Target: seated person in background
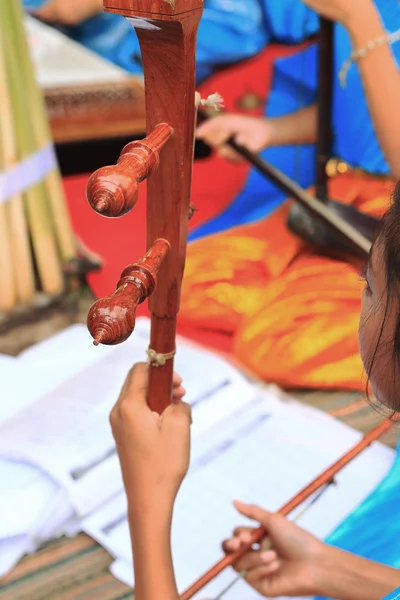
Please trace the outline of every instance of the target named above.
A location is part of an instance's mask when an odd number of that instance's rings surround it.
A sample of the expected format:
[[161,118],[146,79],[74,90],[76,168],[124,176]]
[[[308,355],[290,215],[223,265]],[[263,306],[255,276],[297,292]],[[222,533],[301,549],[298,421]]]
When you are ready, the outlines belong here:
[[[298,0],[311,9],[336,22],[335,37],[333,114],[332,118],[333,140],[332,155],[371,175],[400,177],[400,114],[398,107],[400,88],[399,64],[400,60],[400,3],[396,0],[330,0],[326,2],[319,0]],[[261,155],[303,186],[309,188],[315,181],[315,145],[317,134],[317,63],[318,47],[315,45],[293,56],[276,62],[273,83],[264,118],[228,114],[219,116],[199,127],[197,136],[215,147],[227,158],[234,158],[231,150],[223,145],[231,136]],[[284,194],[253,168],[242,192],[221,215],[194,231],[191,240],[241,224],[254,222],[268,215],[286,199]],[[352,64],[341,84],[338,76],[353,50],[366,49],[366,55]],[[395,33],[392,39],[386,39],[389,33]]]
[[[232,348],[235,358],[260,378],[285,388],[342,389],[362,391],[361,364],[357,346],[357,325],[360,306],[358,269],[353,265],[319,255],[288,229],[287,222],[290,204],[274,185],[252,169],[242,192],[222,214],[194,230],[191,235],[183,285],[180,319],[192,328],[215,330],[232,336]],[[333,116],[333,155],[341,158],[352,166],[348,172],[329,179],[330,196],[379,218],[385,212],[394,177],[400,176],[400,79],[398,66],[400,55],[400,4],[395,0],[302,0],[302,4],[335,21],[335,80]],[[219,116],[199,127],[198,135],[227,154],[224,142],[232,135],[274,164],[305,187],[314,183],[315,164],[317,47],[311,47],[297,55],[278,61],[265,119],[230,115]],[[343,88],[336,76],[352,52],[367,49],[365,56],[351,65]]]
[[[172,562],[170,538],[172,517],[175,499],[188,468],[190,449],[190,407],[181,401],[184,394],[180,378],[175,378],[174,403],[160,416],[151,412],[146,402],[147,370],[146,365],[137,365],[129,374],[119,399],[111,414],[111,422],[120,459],[127,496],[135,574],[135,600],[179,600]],[[279,515],[237,502],[236,507],[240,514],[262,524],[268,535],[268,549],[262,547],[250,551],[234,565],[237,571],[246,570],[245,580],[258,592],[268,598],[284,596],[321,596],[343,600],[379,600],[399,587],[399,591],[390,598],[400,597],[400,570],[341,550],[322,542]],[[399,387],[400,375],[400,290],[400,188],[399,184],[390,210],[371,252],[362,299],[359,333],[360,352],[376,399],[391,411],[400,411]],[[393,546],[385,549],[400,566],[399,529],[399,499],[392,496],[392,510],[381,510],[379,523],[370,515],[364,515],[364,527],[370,530],[371,543],[374,547],[379,536],[384,542],[391,536]],[[226,553],[237,550],[248,537],[248,528],[239,528],[223,546]],[[399,490],[398,460],[388,477]]]
[[[197,49],[197,78],[199,82],[212,74],[216,67],[239,61],[255,55],[272,39],[288,43],[296,43],[317,32],[318,22],[315,14],[305,8],[299,0],[281,0],[277,3],[273,0],[232,0],[228,3],[224,0],[204,0],[205,9],[199,29]],[[43,20],[59,27],[69,36],[100,55],[132,73],[142,74],[142,70],[139,43],[135,32],[126,20],[119,15],[103,13],[103,0],[27,0],[23,0],[26,10]]]

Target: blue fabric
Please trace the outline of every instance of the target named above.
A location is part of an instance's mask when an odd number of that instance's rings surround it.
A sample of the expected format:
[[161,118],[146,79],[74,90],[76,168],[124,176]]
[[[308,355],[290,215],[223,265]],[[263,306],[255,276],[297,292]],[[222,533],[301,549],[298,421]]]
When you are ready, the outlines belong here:
[[[339,156],[355,167],[359,167],[373,174],[389,174],[389,168],[376,137],[361,79],[357,65],[352,65],[347,77],[347,83],[345,88],[341,87],[338,77],[334,78],[332,127],[334,136],[333,154]],[[318,48],[314,46],[303,53],[277,62],[276,69],[292,79],[294,86],[299,80],[316,90],[317,86],[316,76]],[[345,28],[340,25],[335,25],[335,49],[334,72],[338,74],[342,65],[349,56],[352,50],[351,40]],[[400,8],[399,3],[387,2],[387,0],[374,0],[378,9],[385,27],[388,31],[393,32],[400,28]],[[391,47],[396,62],[400,67],[400,43],[396,43]],[[299,77],[302,62],[306,63],[307,67]],[[305,74],[306,80],[302,79]]]
[[[286,194],[280,191],[274,184],[264,177],[256,169],[251,169],[248,179],[243,190],[232,204],[223,213],[196,229],[189,237],[189,241],[224,230],[233,226],[256,221],[268,215],[285,200]],[[272,163],[287,175],[295,179],[305,188],[313,184],[315,177],[315,147],[311,145],[303,145],[301,146],[284,146],[265,149],[261,154],[264,159]],[[315,98],[315,91],[305,86],[294,85],[290,78],[276,70],[268,104],[267,117],[278,117],[294,111],[313,102]]]
[[[370,115],[358,68],[354,64],[348,74],[346,88],[341,87],[337,75],[334,81],[332,126],[334,137],[332,154],[340,157],[355,167],[359,167],[373,174],[389,174],[389,167],[378,142]],[[279,116],[297,110],[316,101],[318,46],[314,45],[303,52],[276,62],[272,91],[266,109],[266,116]],[[252,169],[243,189],[227,210],[192,233],[191,240],[242,224],[253,222],[266,217],[285,200],[285,196],[268,181]],[[312,148],[297,147],[297,151],[293,148],[269,148],[261,154],[264,158],[295,178],[303,187],[315,183],[315,155]],[[347,32],[342,25],[335,25],[335,59],[334,72],[338,74],[343,63],[351,53],[351,43]],[[400,7],[398,3],[385,0],[374,0],[387,30],[392,32],[400,28]],[[285,26],[285,15],[283,10],[280,15],[275,14],[274,24],[271,28],[271,35],[277,36]],[[302,14],[307,30],[311,33],[316,24],[310,13]],[[392,46],[392,51],[398,65],[400,64],[400,41]],[[276,105],[282,102],[281,110]]]
[[[206,0],[204,14],[199,28],[197,48],[197,78],[199,82],[211,75],[216,66],[244,59],[257,54],[269,40],[268,36],[263,23],[263,14],[258,0],[248,0],[245,4],[239,0],[235,0],[228,5],[224,0]],[[132,73],[142,74],[142,68],[140,48],[136,33],[126,19],[118,15],[104,13],[100,14],[79,26],[70,30],[69,34],[77,41]]]
[[[229,0],[205,0],[205,9],[199,30],[197,50],[198,81],[202,81],[213,72],[216,66],[245,59],[258,53],[268,42],[270,37],[265,25],[265,16],[262,2],[258,0]],[[105,58],[134,74],[142,74],[142,68],[140,48],[136,33],[127,20],[120,15],[105,13],[101,13],[75,27],[63,28],[63,31],[76,41]],[[26,10],[34,9],[45,4],[47,0],[23,0]]]
[[319,18],[317,14],[311,10],[300,0],[280,0],[276,2],[269,0],[264,0],[261,2],[264,12],[265,26],[271,38],[282,43],[298,43],[316,33],[319,27]]
[[400,588],[399,588],[396,590],[391,594],[383,599],[384,600],[399,600],[400,598]]
[[[205,7],[199,30],[197,48],[197,77],[199,82],[212,74],[216,67],[248,58],[258,53],[272,38],[288,43],[296,43],[316,30],[316,16],[298,0],[281,0],[277,3],[273,3],[268,0],[205,0]],[[139,43],[135,32],[126,20],[120,15],[101,13],[76,27],[64,28],[63,31],[88,48],[132,73],[141,74],[142,69]],[[33,9],[45,4],[47,0],[23,0],[26,9]]]
[[[396,568],[400,568],[400,516],[399,512],[400,500],[400,440],[397,447],[397,456],[389,473],[373,492],[326,540],[329,544],[371,560]],[[315,600],[323,600],[321,597]]]

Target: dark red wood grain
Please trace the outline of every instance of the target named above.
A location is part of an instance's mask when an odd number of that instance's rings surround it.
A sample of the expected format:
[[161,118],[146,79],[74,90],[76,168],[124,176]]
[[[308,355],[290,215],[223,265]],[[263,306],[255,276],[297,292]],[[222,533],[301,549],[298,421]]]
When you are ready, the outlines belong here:
[[134,141],[125,146],[116,165],[99,168],[90,178],[87,187],[87,197],[90,204],[97,213],[107,217],[120,217],[130,212],[137,202],[138,190],[138,184],[149,176],[159,165],[161,150],[173,135],[173,130],[168,124],[160,123],[144,140]]
[[[163,153],[159,168],[153,171],[148,180],[147,189],[147,246],[158,238],[168,239],[172,248],[160,270],[157,288],[149,301],[151,316],[151,348],[162,354],[169,354],[175,350],[176,323],[180,300],[181,287],[186,255],[192,172],[195,120],[195,52],[197,32],[204,3],[200,0],[139,1],[125,0],[106,0],[105,7],[129,16],[139,38],[142,54],[145,82],[147,132],[152,132],[159,123],[167,123],[174,129],[174,135]],[[172,394],[173,360],[168,360],[163,367],[150,367],[148,401],[153,410],[161,412],[171,403]],[[143,22],[143,16],[151,17],[151,23]]]
[[[149,302],[152,323],[151,332],[151,347],[160,353],[167,354],[175,349],[176,322],[180,304],[181,288],[186,256],[192,173],[195,120],[195,51],[197,30],[202,10],[195,10],[168,22],[159,22],[159,31],[137,29],[141,47],[145,74],[147,127],[150,131],[158,122],[167,122],[173,127],[175,134],[162,158],[159,169],[152,174],[148,181],[147,212],[147,243],[161,236],[171,242],[171,251],[160,273],[159,285]],[[151,406],[161,412],[170,404],[172,395],[173,361],[169,360],[163,368],[150,367],[148,401]]]
[[[190,203],[194,143],[196,78],[195,73],[195,53],[197,32],[203,8],[203,0],[104,0],[105,10],[125,15],[136,30],[141,47],[145,84],[147,138],[141,142],[133,142],[124,149],[116,166],[102,168],[90,178],[87,191],[88,200],[96,211],[107,216],[116,217],[128,213],[136,203],[139,182],[148,176],[147,193],[147,247],[151,248],[156,239],[168,240],[170,250],[160,269],[157,286],[150,298],[151,328],[150,348],[158,354],[172,356],[175,350],[176,326],[186,254],[189,218],[193,213]],[[143,286],[147,296],[152,293],[152,286],[147,280],[139,285],[128,285],[123,277],[115,294],[97,302],[88,314],[88,325],[96,343],[119,343],[127,339],[133,330],[137,304],[143,300]],[[149,365],[148,406],[160,413],[170,404],[172,397],[173,359],[169,358],[162,366]],[[159,163],[159,150],[170,139]]]
[[127,17],[139,17],[154,18],[158,20],[166,20],[179,18],[181,15],[195,11],[202,11],[203,7],[203,0],[104,0],[104,9],[109,12],[115,12],[123,15]]
[[116,345],[127,340],[134,330],[137,306],[147,298],[156,288],[158,272],[169,251],[170,245],[166,240],[157,239],[144,257],[137,262],[125,268],[117,285],[117,290],[111,295],[97,301],[89,310],[87,321],[88,328],[94,340],[94,344]]

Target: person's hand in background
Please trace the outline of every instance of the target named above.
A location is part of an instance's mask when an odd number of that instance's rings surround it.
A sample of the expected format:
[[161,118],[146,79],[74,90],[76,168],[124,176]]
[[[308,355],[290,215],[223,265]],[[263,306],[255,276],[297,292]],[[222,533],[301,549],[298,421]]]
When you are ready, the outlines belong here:
[[197,137],[216,149],[220,155],[230,160],[237,162],[242,160],[236,152],[226,144],[231,137],[239,144],[245,147],[252,152],[259,153],[267,147],[297,144],[310,144],[316,142],[317,130],[317,105],[311,105],[293,113],[279,117],[269,118],[235,114],[225,114],[209,119],[200,125],[197,130]]
[[103,0],[48,0],[38,9],[29,10],[33,15],[42,20],[49,23],[70,26],[77,25],[103,11]]
[[221,156],[230,160],[237,162],[242,160],[236,152],[225,144],[230,138],[234,138],[237,143],[247,147],[250,151],[259,152],[273,142],[273,135],[274,131],[272,122],[265,118],[248,116],[239,114],[223,114],[208,120],[198,127],[196,137],[216,149]]
[[339,22],[346,26],[354,19],[360,20],[365,10],[375,3],[371,0],[301,0],[302,2],[321,16],[326,18],[335,22]]

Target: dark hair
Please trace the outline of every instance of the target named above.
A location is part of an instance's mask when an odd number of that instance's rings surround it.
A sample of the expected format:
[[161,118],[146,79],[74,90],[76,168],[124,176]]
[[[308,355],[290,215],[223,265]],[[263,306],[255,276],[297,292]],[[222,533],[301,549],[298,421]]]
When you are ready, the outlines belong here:
[[[385,303],[382,320],[375,348],[366,367],[367,378],[370,378],[378,352],[390,352],[393,359],[393,390],[400,381],[400,309],[397,316],[393,334],[388,341],[388,347],[383,347],[382,336],[388,318],[390,307],[395,299],[400,299],[400,180],[393,191],[391,205],[382,220],[374,242],[371,249],[370,258],[378,244],[381,249],[384,263],[386,286],[384,297],[380,301]],[[398,404],[394,401],[386,407],[394,411],[400,411],[400,388]]]

